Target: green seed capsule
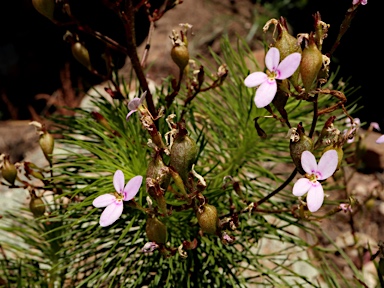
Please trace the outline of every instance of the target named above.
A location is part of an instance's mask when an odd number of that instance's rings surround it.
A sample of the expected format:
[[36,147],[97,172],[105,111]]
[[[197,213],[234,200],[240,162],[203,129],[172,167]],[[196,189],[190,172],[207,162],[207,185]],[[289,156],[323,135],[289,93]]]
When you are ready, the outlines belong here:
[[219,225],[219,222],[217,210],[215,206],[208,204],[204,204],[201,210],[202,210],[200,214],[199,210],[196,214],[198,221],[199,224],[203,232],[210,234],[215,234]]

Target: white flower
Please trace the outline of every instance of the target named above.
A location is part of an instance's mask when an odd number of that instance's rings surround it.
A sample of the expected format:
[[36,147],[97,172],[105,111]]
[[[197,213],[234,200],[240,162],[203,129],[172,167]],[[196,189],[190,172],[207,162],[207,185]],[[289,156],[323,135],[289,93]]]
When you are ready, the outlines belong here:
[[277,86],[276,79],[281,80],[289,78],[296,71],[300,64],[301,58],[301,53],[293,53],[289,55],[285,58],[279,63],[280,59],[280,53],[278,49],[272,46],[267,53],[265,59],[265,64],[269,71],[267,73],[261,72],[256,72],[252,73],[245,78],[244,83],[247,87],[254,87],[259,86],[256,92],[254,100],[257,107],[260,108],[264,107],[270,104],[274,98],[276,94],[277,90]]
[[323,188],[321,184],[318,180],[324,180],[333,175],[337,167],[338,163],[338,155],[336,150],[327,150],[322,156],[318,164],[316,162],[315,156],[309,151],[304,151],[301,156],[301,163],[303,168],[306,173],[305,177],[300,179],[294,184],[293,191],[293,195],[298,196],[302,196],[308,192],[306,199],[308,210],[312,212],[316,212],[322,205],[324,200],[324,193]]

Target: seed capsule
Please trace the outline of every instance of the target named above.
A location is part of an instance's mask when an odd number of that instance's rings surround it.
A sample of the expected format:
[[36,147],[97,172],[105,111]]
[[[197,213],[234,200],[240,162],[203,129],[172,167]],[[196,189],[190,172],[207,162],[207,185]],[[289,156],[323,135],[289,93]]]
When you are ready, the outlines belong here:
[[159,244],[165,244],[167,239],[167,229],[164,223],[163,223],[157,218],[148,217],[146,224],[146,232],[147,236],[150,241],[155,242]]
[[208,204],[203,204],[201,214],[198,210],[196,214],[198,221],[198,222],[203,232],[210,234],[215,234],[219,225],[219,222],[217,210],[215,206]]

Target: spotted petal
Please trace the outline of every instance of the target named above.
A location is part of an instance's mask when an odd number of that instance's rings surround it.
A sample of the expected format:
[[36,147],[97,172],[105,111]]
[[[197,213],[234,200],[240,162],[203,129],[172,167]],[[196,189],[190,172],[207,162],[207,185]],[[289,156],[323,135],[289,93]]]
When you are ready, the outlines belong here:
[[315,211],[319,210],[323,203],[324,199],[324,192],[322,186],[322,185],[318,182],[310,188],[307,195],[306,199],[308,210],[312,212],[317,212]]
[[124,188],[124,175],[122,171],[120,170],[116,170],[115,175],[114,173],[113,184],[116,191],[117,192],[122,193]]
[[139,175],[132,178],[127,184],[124,189],[124,201],[128,201],[134,198],[137,193],[139,190],[142,183],[143,177]]
[[105,227],[110,225],[114,223],[121,215],[123,210],[123,206],[122,202],[116,203],[118,202],[114,202],[106,207],[102,213],[100,218],[99,223],[102,227]]

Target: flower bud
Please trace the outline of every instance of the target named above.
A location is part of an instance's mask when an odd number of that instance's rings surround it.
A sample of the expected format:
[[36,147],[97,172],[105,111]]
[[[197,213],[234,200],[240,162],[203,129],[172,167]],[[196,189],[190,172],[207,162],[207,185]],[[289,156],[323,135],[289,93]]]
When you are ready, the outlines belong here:
[[1,170],[3,178],[8,182],[13,185],[16,179],[17,175],[17,170],[14,164],[11,163],[9,159],[10,158],[9,155],[6,155],[3,160],[3,164]]
[[52,135],[46,131],[43,131],[45,132],[41,134],[39,140],[39,144],[42,150],[45,157],[50,164],[52,164],[52,154],[54,147],[54,139]]
[[51,20],[55,19],[54,18],[53,16],[54,14],[55,4],[55,0],[32,0],[32,3],[35,9],[41,14]]
[[304,130],[300,122],[297,127],[296,132],[291,136],[290,147],[290,154],[293,161],[298,171],[304,176],[305,172],[302,167],[301,162],[301,156],[302,152],[307,151],[305,150],[312,151],[313,149],[313,140],[304,134]]
[[187,47],[184,43],[180,41],[181,42],[177,41],[173,46],[171,52],[171,56],[173,60],[177,65],[182,72],[189,62],[189,52]]
[[317,79],[318,74],[322,66],[323,58],[322,54],[317,47],[314,39],[311,33],[309,39],[309,44],[303,49],[302,56],[300,66],[300,72],[304,87],[307,93],[309,93],[313,87],[314,83]]
[[175,137],[170,153],[170,164],[179,174],[182,179],[186,183],[188,178],[188,174],[191,170],[192,166],[196,159],[198,151],[195,141],[188,136],[185,128],[179,128],[179,133]]
[[79,42],[76,42],[72,44],[71,49],[73,55],[75,59],[89,70],[91,70],[93,69],[91,63],[89,53],[86,47]]
[[45,205],[42,199],[38,197],[34,196],[33,195],[29,204],[30,211],[32,212],[35,218],[39,218],[39,217],[43,216],[46,210]]
[[219,225],[219,222],[217,210],[215,206],[208,204],[204,204],[200,210],[202,211],[197,211],[196,215],[198,220],[198,222],[203,232],[210,234],[215,234]]
[[146,226],[146,232],[147,236],[150,241],[155,242],[159,244],[165,244],[167,239],[167,229],[164,223],[162,223],[158,218],[152,217],[154,218],[150,217],[147,219]]

